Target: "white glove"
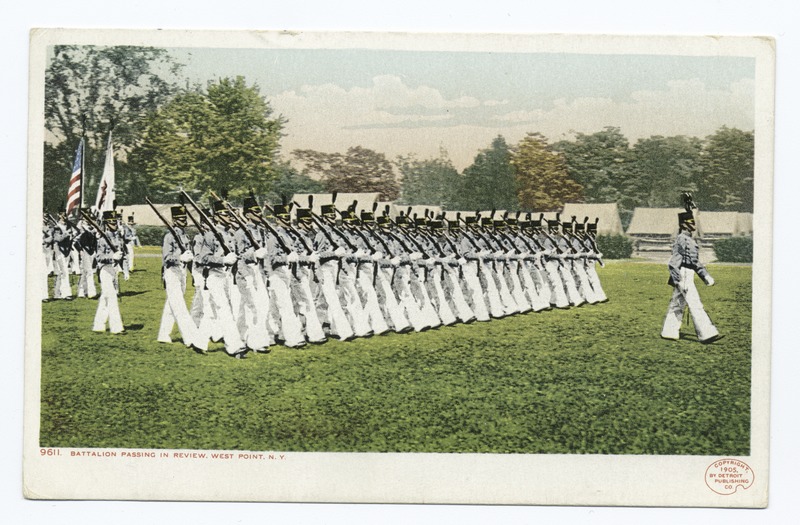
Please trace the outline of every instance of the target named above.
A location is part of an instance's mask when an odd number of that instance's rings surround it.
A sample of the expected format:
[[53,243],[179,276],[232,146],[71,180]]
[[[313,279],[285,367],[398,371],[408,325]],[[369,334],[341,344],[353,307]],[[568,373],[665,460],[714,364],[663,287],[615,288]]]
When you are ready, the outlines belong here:
[[347,254],[347,251],[343,248],[340,246],[341,247],[337,247],[335,251],[333,252],[335,256],[341,257]]
[[296,252],[292,252],[287,255],[287,262],[291,263],[295,263],[298,262],[299,258],[298,254]]
[[422,256],[423,255],[419,252],[412,252],[409,256],[409,258],[413,261],[415,261],[421,258]]
[[466,259],[463,257],[459,257],[457,260],[457,263],[458,261],[459,265],[463,265],[467,263],[467,259]]
[[123,253],[120,251],[115,251],[112,257],[114,261],[118,261],[122,259],[123,257]]
[[383,259],[383,254],[380,252],[378,251],[371,255],[372,260],[377,262],[378,261],[382,259]]
[[307,257],[307,259],[310,263],[314,263],[315,264],[319,262],[319,256],[317,253],[313,253]]
[[501,251],[498,251],[494,253],[495,257],[501,257],[505,256],[505,252]]
[[255,250],[254,254],[257,259],[263,259],[266,255],[267,251],[264,247],[258,248],[260,249]]
[[184,251],[179,257],[179,260],[182,262],[187,263],[193,260],[193,256],[192,252],[188,251]]
[[401,263],[401,259],[397,256],[390,259],[391,264],[395,266],[397,266]]
[[712,286],[715,284],[715,280],[714,279],[711,275],[707,275],[707,277],[705,281],[706,285],[711,286]]
[[365,250],[359,249],[354,253],[355,257],[359,258],[363,258],[369,255],[364,251]]
[[231,266],[236,263],[237,259],[237,255],[233,252],[229,252],[228,254],[224,256],[223,261],[225,265]]

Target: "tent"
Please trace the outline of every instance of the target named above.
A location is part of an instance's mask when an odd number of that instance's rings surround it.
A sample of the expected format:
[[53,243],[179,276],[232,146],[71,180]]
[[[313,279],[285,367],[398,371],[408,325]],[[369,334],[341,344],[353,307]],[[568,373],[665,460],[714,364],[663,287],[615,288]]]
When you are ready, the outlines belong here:
[[598,229],[598,235],[620,235],[624,233],[618,207],[616,203],[565,203],[562,215],[562,220],[570,220],[572,216],[575,216],[578,222],[583,222],[585,217],[589,217],[589,222],[594,222],[596,218],[599,218]]

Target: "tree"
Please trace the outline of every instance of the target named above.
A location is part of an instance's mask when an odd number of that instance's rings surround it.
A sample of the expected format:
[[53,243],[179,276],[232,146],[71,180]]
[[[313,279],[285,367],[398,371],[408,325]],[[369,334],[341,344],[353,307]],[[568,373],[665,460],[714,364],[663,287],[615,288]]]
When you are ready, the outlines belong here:
[[698,184],[697,200],[706,209],[748,212],[753,212],[754,170],[754,133],[723,126],[712,135],[707,137],[702,154],[703,173]]
[[516,171],[516,176],[520,209],[532,211],[553,211],[561,209],[566,202],[582,202],[582,186],[570,178],[564,154],[553,150],[544,136],[538,133],[529,133],[515,146],[510,162]]
[[[86,170],[84,202],[92,202],[102,170],[108,133],[113,130],[114,142],[122,161],[117,171],[119,180],[124,180],[126,174],[125,157],[137,143],[145,116],[165,103],[176,91],[175,76],[180,67],[164,49],[132,46],[100,47],[94,46],[54,45],[52,57],[45,73],[45,127],[47,131],[44,147],[44,167],[45,207],[50,211],[62,210],[76,150],[82,135],[86,140],[86,154],[84,159]],[[126,196],[123,188],[119,188],[118,196],[124,200]]]
[[586,202],[601,203],[618,202],[628,189],[629,142],[617,127],[606,127],[601,131],[591,134],[577,133],[574,141],[561,141],[553,144],[553,150],[564,154],[570,177],[583,187],[583,195]]
[[680,192],[697,192],[697,181],[702,169],[700,158],[702,147],[702,141],[696,137],[676,136],[671,137],[653,136],[646,139],[640,139],[631,150],[631,174],[634,180],[630,194],[631,199],[637,206],[660,207],[675,207],[681,205]]
[[198,90],[183,92],[148,118],[141,147],[131,156],[145,175],[140,186],[152,196],[162,196],[182,186],[189,190],[228,192],[233,199],[243,197],[252,189],[261,194],[267,193],[278,174],[276,163],[283,121],[282,117],[272,118],[272,109],[260,93],[257,85],[248,86],[242,76],[233,79],[225,78],[208,84],[207,93]]
[[296,159],[303,163],[304,167],[302,171],[303,175],[316,174],[329,192],[375,192],[380,193],[380,200],[395,200],[399,194],[399,186],[396,179],[392,163],[386,159],[385,155],[359,146],[349,147],[345,154],[320,152],[312,150],[296,150],[292,153]]
[[514,209],[518,207],[517,191],[515,171],[510,162],[511,154],[504,137],[498,135],[492,142],[489,148],[482,150],[475,158],[472,165],[465,169],[461,181],[459,195],[455,203],[456,207],[467,210]]
[[[277,170],[278,176],[272,183],[266,196],[267,201],[273,203],[277,203],[290,200],[295,193],[321,193],[325,191],[323,183],[308,176],[300,173],[287,162],[280,162],[277,166]],[[306,203],[300,203],[305,206]]]
[[398,157],[397,164],[401,175],[402,193],[398,203],[411,205],[424,204],[441,206],[446,209],[452,208],[460,182],[460,176],[450,160],[446,151],[442,149],[438,158],[419,160],[413,155],[402,156]]

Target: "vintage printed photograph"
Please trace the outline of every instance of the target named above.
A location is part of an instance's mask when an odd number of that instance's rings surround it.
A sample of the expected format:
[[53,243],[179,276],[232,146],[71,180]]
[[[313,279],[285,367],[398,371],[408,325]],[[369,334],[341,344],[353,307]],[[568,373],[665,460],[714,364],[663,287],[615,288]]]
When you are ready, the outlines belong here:
[[770,39],[747,38],[228,32],[34,30],[31,42],[25,447],[25,485],[28,498],[567,504],[763,507],[767,501],[768,457],[774,47]]

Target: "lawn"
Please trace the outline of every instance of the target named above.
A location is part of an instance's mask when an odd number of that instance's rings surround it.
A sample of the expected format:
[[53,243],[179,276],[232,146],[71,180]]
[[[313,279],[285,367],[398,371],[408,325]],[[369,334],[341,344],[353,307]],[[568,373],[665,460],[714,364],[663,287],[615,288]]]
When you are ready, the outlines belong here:
[[165,295],[160,283],[160,258],[138,258],[130,280],[122,283],[121,312],[129,333],[119,336],[90,331],[97,302],[88,299],[43,303],[41,446],[316,451],[748,455],[750,449],[751,267],[711,265],[717,286],[699,290],[709,312],[725,338],[710,346],[697,343],[691,325],[683,325],[684,338],[674,343],[658,337],[671,292],[665,265],[631,261],[611,262],[600,272],[609,303],[520,315],[490,322],[448,327],[423,333],[393,334],[348,342],[333,341],[300,349],[274,347],[272,353],[234,361],[216,344],[205,357],[177,343],[168,345],[155,342]]

